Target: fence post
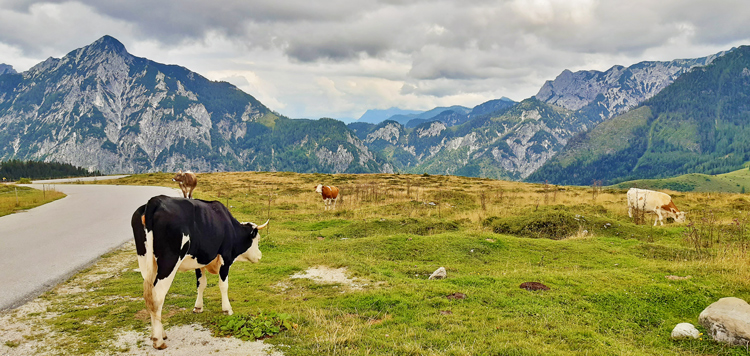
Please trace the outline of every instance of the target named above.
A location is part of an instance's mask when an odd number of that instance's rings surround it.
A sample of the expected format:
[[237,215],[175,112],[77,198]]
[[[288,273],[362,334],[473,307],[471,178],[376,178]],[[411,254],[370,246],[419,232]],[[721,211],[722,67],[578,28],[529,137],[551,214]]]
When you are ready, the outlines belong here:
[[15,187],[14,186],[14,190],[16,198],[16,206],[19,206],[20,205],[18,196],[17,192],[17,188]]

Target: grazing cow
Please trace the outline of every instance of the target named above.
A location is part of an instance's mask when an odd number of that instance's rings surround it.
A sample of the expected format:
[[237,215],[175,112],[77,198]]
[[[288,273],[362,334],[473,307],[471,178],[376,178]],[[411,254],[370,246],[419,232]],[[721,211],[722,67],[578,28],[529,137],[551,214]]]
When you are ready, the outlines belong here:
[[629,217],[633,218],[633,210],[639,210],[645,213],[654,213],[656,216],[654,227],[659,221],[663,227],[663,219],[667,217],[671,217],[677,222],[681,223],[685,221],[685,212],[680,212],[675,205],[669,195],[664,193],[650,190],[634,188],[630,188],[627,193],[628,207],[628,211]]
[[195,188],[197,184],[197,178],[195,174],[189,171],[184,172],[184,174],[181,170],[177,173],[176,173],[172,180],[178,182],[181,190],[183,193],[184,198],[192,198],[192,193]]
[[206,271],[220,276],[218,284],[221,292],[222,311],[230,316],[233,312],[227,295],[229,267],[236,261],[248,261],[256,263],[263,257],[258,247],[259,239],[258,231],[266,227],[269,221],[259,227],[253,223],[240,223],[233,217],[225,206],[219,202],[177,198],[161,195],[154,197],[134,212],[131,222],[134,236],[139,267],[143,278],[144,298],[151,318],[153,347],[157,349],[167,348],[164,342],[166,338],[161,320],[163,302],[177,271],[195,270],[197,281],[197,297],[193,312],[198,313],[203,312],[203,292],[207,286]]
[[332,186],[323,186],[322,184],[318,184],[315,189],[317,193],[321,194],[325,204],[325,210],[328,210],[332,202],[332,208],[335,209],[336,203],[338,199],[339,193],[339,188]]

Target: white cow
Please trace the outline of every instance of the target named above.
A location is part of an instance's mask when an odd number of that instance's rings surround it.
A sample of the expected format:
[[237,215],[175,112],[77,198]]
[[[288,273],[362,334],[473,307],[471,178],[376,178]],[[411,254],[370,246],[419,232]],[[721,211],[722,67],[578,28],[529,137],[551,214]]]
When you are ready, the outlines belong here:
[[664,193],[650,190],[634,188],[630,188],[627,193],[628,207],[628,213],[629,217],[633,218],[633,210],[640,210],[646,213],[654,213],[656,216],[654,227],[659,221],[663,227],[663,219],[667,217],[671,217],[677,222],[681,223],[685,221],[685,212],[680,212],[675,205],[669,195]]

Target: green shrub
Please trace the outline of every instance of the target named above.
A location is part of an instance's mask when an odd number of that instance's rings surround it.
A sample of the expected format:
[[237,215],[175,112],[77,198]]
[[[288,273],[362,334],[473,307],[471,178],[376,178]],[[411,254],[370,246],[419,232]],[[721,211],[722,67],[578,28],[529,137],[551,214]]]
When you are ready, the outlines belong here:
[[219,318],[216,323],[217,323],[220,336],[232,336],[244,340],[254,340],[272,336],[279,333],[284,330],[290,330],[296,326],[291,321],[291,315],[283,313],[279,314],[272,312],[265,314],[261,312],[257,315],[241,314],[237,314],[232,316]]
[[31,179],[27,178],[20,178],[18,182],[20,184],[30,184],[32,183]]

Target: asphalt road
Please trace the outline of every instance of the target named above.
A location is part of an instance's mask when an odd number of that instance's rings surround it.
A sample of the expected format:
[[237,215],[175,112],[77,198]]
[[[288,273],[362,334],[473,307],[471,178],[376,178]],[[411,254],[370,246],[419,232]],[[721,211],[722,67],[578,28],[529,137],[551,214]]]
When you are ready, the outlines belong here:
[[[92,263],[100,256],[120,246],[125,242],[133,238],[130,223],[132,213],[152,196],[163,194],[173,196],[181,196],[180,190],[160,187],[59,184],[52,188],[65,193],[67,197],[30,210],[0,217],[0,295],[0,310],[12,309],[39,295]],[[45,186],[48,190],[52,181],[44,181]],[[29,186],[41,189],[42,184],[33,184]]]

